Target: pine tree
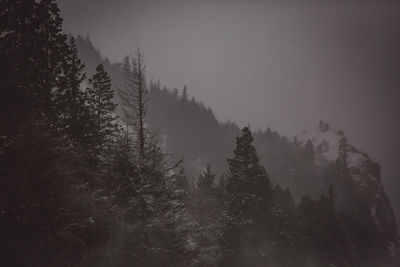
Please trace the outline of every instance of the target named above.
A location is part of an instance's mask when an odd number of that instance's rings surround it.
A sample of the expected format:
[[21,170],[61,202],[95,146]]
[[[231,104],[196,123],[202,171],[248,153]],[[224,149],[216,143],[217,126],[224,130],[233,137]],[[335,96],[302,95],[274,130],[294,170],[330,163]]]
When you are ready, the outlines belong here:
[[211,166],[210,164],[207,164],[206,169],[206,171],[201,174],[197,183],[197,189],[199,194],[204,197],[211,196],[215,193],[215,174],[212,173]]
[[356,200],[355,190],[353,180],[351,177],[351,170],[348,164],[348,155],[350,147],[346,138],[344,136],[339,140],[338,151],[338,157],[333,167],[334,176],[331,183],[334,187],[338,195],[338,205],[342,210],[349,211],[354,210],[355,206]]
[[253,142],[253,138],[248,126],[242,129],[242,136],[237,138],[233,159],[228,159],[229,167],[229,173],[226,188],[226,209],[223,224],[222,236],[220,242],[224,255],[224,266],[242,266],[246,263],[252,265],[260,264],[265,261],[265,255],[269,253],[268,249],[275,243],[271,238],[272,200],[272,190],[270,181],[264,169],[260,164]]
[[346,258],[346,238],[338,217],[335,207],[334,195],[332,189],[328,190],[328,195],[323,195],[317,200],[312,200],[308,197],[303,197],[298,207],[300,216],[299,218],[300,232],[304,237],[302,245],[302,250],[308,250],[305,254],[314,254],[320,263],[324,265],[332,264],[339,265],[343,265]]
[[182,91],[182,95],[181,98],[184,102],[188,101],[188,98],[187,87],[185,84],[184,87]]
[[2,74],[0,78],[0,85],[2,89],[0,93],[0,126],[2,132],[7,136],[13,135],[21,122],[33,116],[45,117],[49,119],[54,119],[54,106],[52,102],[52,92],[57,84],[57,80],[62,72],[62,63],[67,52],[66,36],[62,31],[62,21],[59,15],[59,10],[54,0],[44,0],[40,1],[28,0],[6,0],[0,2],[0,9],[2,22],[0,28],[1,35],[0,50],[0,60],[2,68]]
[[130,58],[129,56],[125,56],[123,60],[123,62],[121,68],[122,73],[125,77],[123,78],[128,79],[130,74],[131,74],[132,68]]
[[348,155],[349,145],[346,137],[343,136],[339,141],[338,150],[339,155],[338,158],[339,163],[343,169],[342,171],[345,172],[347,172],[348,164]]
[[253,209],[264,208],[259,205],[251,205],[254,203],[259,204],[259,201],[264,201],[268,204],[271,197],[271,186],[270,181],[263,167],[259,164],[259,160],[253,143],[253,137],[248,127],[245,127],[242,131],[242,136],[237,138],[233,159],[228,159],[229,167],[229,172],[227,188],[228,194],[228,201],[230,201],[233,215],[241,217],[242,216],[250,215],[251,216],[256,215],[256,213],[252,213]]
[[312,140],[307,140],[306,144],[304,148],[304,156],[303,156],[305,161],[309,164],[313,164],[315,159],[315,152],[313,144],[311,141]]
[[85,93],[81,87],[83,81],[85,80],[86,76],[83,72],[84,66],[78,57],[78,54],[74,38],[71,36],[69,40],[68,52],[63,63],[63,71],[58,81],[58,85],[53,94],[53,101],[55,104],[56,124],[58,129],[66,133],[80,144],[87,142],[87,136],[93,128],[90,123],[89,110],[86,104]]
[[206,170],[201,174],[193,195],[188,204],[190,213],[194,219],[194,227],[192,227],[190,232],[191,238],[196,243],[197,251],[196,255],[193,260],[194,262],[193,266],[217,266],[218,262],[221,258],[221,250],[218,244],[218,238],[221,228],[221,223],[220,223],[222,207],[222,200],[216,190],[215,174],[211,171],[211,165],[207,164]]
[[215,212],[218,207],[216,190],[215,183],[215,174],[212,172],[210,164],[207,164],[206,170],[201,174],[199,179],[197,183],[196,194],[196,210],[198,217],[199,223],[203,226],[205,226],[206,222],[210,220],[215,220]]
[[289,252],[289,250],[293,250],[297,237],[296,229],[297,225],[296,219],[297,215],[296,206],[291,194],[288,189],[283,190],[279,185],[275,185],[273,189],[273,211],[274,217],[273,221],[275,225],[273,226],[277,229],[279,229],[278,239],[280,248],[279,247],[280,252]]
[[114,113],[116,105],[113,102],[114,93],[111,87],[111,80],[101,64],[96,67],[96,72],[89,81],[89,86],[86,90],[86,96],[93,122],[94,130],[95,128],[94,136],[91,136],[91,141],[100,152],[105,144],[111,141],[110,138],[115,136],[117,130],[116,117]]

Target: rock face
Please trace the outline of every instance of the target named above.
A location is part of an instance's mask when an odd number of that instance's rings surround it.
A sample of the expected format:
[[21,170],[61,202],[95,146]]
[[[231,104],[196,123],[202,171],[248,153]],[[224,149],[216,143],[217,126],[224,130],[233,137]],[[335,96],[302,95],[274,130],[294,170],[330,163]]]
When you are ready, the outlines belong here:
[[[318,128],[313,130],[303,132],[297,136],[298,140],[304,143],[310,140],[315,148],[316,156],[315,160],[317,165],[323,167],[334,163],[337,167],[341,161],[346,171],[345,175],[337,175],[330,182],[340,190],[344,182],[348,188],[341,191],[347,191],[350,196],[344,202],[340,197],[347,198],[339,192],[337,195],[340,209],[344,210],[351,214],[360,215],[360,208],[368,212],[362,217],[370,221],[365,223],[371,226],[373,238],[390,249],[397,241],[397,227],[394,213],[381,182],[380,165],[375,162],[365,153],[358,150],[347,142],[343,132],[333,129],[326,123],[321,122]],[[333,180],[335,179],[342,179],[341,181]]]

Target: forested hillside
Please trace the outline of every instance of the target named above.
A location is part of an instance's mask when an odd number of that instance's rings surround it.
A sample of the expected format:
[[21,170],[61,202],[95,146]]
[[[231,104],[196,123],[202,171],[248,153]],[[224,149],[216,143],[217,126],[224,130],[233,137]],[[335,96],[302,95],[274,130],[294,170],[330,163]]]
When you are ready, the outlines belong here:
[[395,266],[399,263],[399,247],[396,224],[391,207],[380,181],[380,167],[366,155],[349,144],[342,132],[331,129],[328,124],[321,122],[315,131],[305,132],[292,141],[269,129],[252,132],[248,126],[241,129],[233,123],[218,123],[211,109],[189,97],[188,89],[167,89],[158,82],[146,80],[145,59],[138,48],[121,63],[111,63],[102,57],[88,38],[68,36],[63,30],[58,7],[54,0],[5,0],[0,2],[0,60],[1,64],[0,97],[0,265],[5,266],[260,266]]

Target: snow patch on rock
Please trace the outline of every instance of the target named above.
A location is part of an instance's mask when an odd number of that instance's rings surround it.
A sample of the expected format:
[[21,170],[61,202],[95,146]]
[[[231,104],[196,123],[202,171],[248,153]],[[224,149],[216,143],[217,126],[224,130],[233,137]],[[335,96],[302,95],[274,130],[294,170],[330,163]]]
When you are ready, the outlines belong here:
[[[296,136],[297,140],[305,144],[309,140],[311,141],[314,147],[317,154],[317,160],[320,162],[324,160],[335,161],[339,156],[339,142],[344,136],[343,132],[336,130],[332,128],[323,128],[319,127],[308,131],[304,131],[300,134]],[[369,160],[367,156],[362,152],[355,149],[354,147],[350,146],[347,156],[347,163],[349,167],[360,167],[365,161]]]
[[[353,182],[355,193],[366,201],[369,208],[370,214],[372,221],[380,231],[384,232],[387,227],[392,227],[394,216],[389,203],[385,194],[383,186],[380,179],[379,165],[372,161],[367,154],[346,143],[346,160],[347,166],[350,172],[350,178]],[[316,154],[315,160],[317,165],[324,164],[328,162],[336,161],[339,157],[339,145],[344,137],[344,132],[333,129],[326,123],[321,122],[319,126],[315,129],[303,132],[295,137],[304,145],[310,140],[314,147]],[[384,212],[385,217],[381,217]]]
[[302,132],[301,134],[297,135],[297,139],[305,144],[309,140],[311,141],[314,147],[318,153],[320,155],[326,159],[332,161],[337,159],[339,154],[338,151],[338,147],[339,141],[341,137],[335,130],[331,129],[323,131],[319,128],[311,130]]

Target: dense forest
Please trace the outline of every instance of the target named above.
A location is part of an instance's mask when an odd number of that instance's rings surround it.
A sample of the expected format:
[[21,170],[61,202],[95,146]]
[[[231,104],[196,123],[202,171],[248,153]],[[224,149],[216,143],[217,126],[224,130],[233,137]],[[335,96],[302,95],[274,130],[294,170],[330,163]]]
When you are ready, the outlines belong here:
[[380,181],[380,167],[365,154],[349,144],[343,132],[333,130],[327,123],[320,121],[318,133],[337,137],[337,157],[327,158],[329,143],[324,139],[320,142],[309,132],[291,140],[270,129],[253,131],[248,126],[241,129],[233,122],[219,123],[211,109],[189,97],[187,88],[171,90],[154,81],[146,80],[145,59],[138,48],[121,63],[111,63],[100,55],[88,38],[74,37],[64,32],[59,8],[54,0],[0,0],[0,9],[0,254],[0,266],[266,266],[399,266],[399,243],[394,215]]

